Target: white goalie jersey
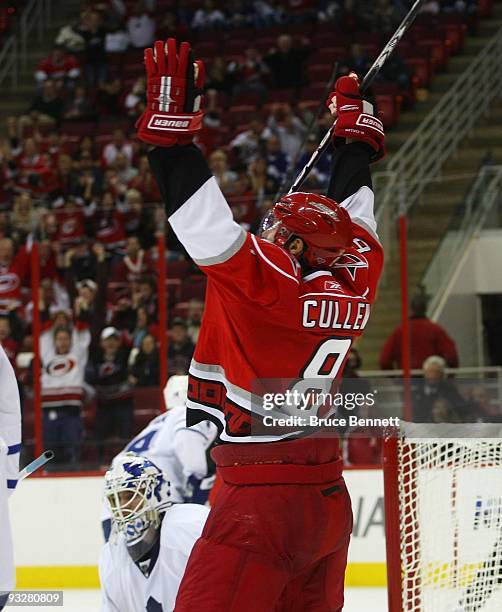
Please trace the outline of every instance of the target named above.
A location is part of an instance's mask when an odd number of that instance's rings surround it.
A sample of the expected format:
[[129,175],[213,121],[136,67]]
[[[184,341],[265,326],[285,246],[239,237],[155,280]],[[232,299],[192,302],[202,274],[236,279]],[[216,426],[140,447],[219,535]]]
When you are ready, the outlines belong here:
[[9,591],[15,586],[15,578],[8,508],[8,496],[13,492],[16,485],[19,472],[19,455],[21,448],[21,417],[19,393],[16,378],[12,367],[3,349],[0,344],[0,593]]
[[159,542],[150,560],[143,565],[134,563],[127,550],[123,536],[118,536],[116,541],[105,543],[99,562],[99,571],[103,597],[101,612],[172,612],[181,580],[193,546],[200,536],[209,511],[206,507],[194,504],[179,504],[167,509],[161,526]]

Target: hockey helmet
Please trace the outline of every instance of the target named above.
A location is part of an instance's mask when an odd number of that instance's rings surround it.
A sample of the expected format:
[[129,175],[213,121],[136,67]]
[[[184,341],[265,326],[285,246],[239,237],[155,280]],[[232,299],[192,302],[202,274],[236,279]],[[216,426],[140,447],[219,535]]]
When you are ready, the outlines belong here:
[[173,375],[168,380],[163,392],[165,405],[167,410],[180,406],[184,406],[186,405],[188,389],[188,376],[184,375]]
[[150,460],[129,451],[122,456],[117,457],[112,466],[105,474],[105,497],[110,507],[112,515],[112,535],[116,536],[120,533],[124,536],[128,552],[134,561],[141,559],[153,546],[156,542],[162,514],[172,503],[169,483],[160,469]]
[[352,229],[350,217],[347,211],[332,199],[322,195],[303,192],[297,192],[282,197],[269,212],[262,222],[260,229],[260,236],[267,230],[276,228],[272,241],[283,248],[292,236],[302,238],[307,248],[302,257],[312,268],[326,268],[332,265],[352,242]]

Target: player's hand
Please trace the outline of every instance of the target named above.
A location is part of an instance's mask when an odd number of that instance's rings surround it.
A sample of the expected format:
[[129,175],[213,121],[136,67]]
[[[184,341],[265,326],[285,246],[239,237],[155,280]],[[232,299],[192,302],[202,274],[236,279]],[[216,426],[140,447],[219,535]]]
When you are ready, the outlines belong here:
[[200,108],[205,77],[204,64],[201,60],[194,61],[190,44],[186,42],[180,43],[178,51],[176,40],[170,37],[166,42],[156,41],[153,48],[147,48],[144,55],[147,78],[147,103],[145,111],[137,123],[139,139],[150,144],[162,146],[171,146],[175,144],[188,144],[202,127],[203,112]]
[[377,161],[385,155],[384,134],[383,124],[378,118],[374,116],[373,105],[362,99],[359,89],[359,80],[354,72],[349,75],[338,78],[335,84],[335,89],[328,97],[327,105],[332,115],[336,117],[336,121],[334,133],[335,138],[339,138],[363,141],[370,145],[375,150],[375,155],[372,161]]

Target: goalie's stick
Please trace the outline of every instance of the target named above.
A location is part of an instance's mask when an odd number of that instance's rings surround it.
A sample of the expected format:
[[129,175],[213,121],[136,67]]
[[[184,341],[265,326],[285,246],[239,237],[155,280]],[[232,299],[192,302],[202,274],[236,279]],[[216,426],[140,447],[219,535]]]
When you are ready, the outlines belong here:
[[[365,92],[371,84],[376,76],[406,32],[415,19],[422,5],[424,0],[416,0],[415,2],[389,41],[383,49],[363,79],[360,87],[361,95]],[[318,147],[297,177],[288,193],[290,193],[298,191],[308,175],[326,149],[333,135],[336,119],[333,124],[322,140]]]
[[18,482],[22,480],[30,475],[50,461],[54,456],[54,452],[50,450],[46,450],[39,457],[27,465],[24,469],[19,472],[18,478]]

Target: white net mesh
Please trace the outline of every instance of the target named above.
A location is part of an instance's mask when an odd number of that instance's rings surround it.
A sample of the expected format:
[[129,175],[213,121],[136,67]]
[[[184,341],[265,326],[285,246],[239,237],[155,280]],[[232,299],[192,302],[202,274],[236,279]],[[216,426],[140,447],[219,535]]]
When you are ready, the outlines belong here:
[[399,491],[401,558],[403,573],[403,612],[502,612],[502,440],[498,438],[470,439],[426,439],[402,436],[398,444],[398,485]]

